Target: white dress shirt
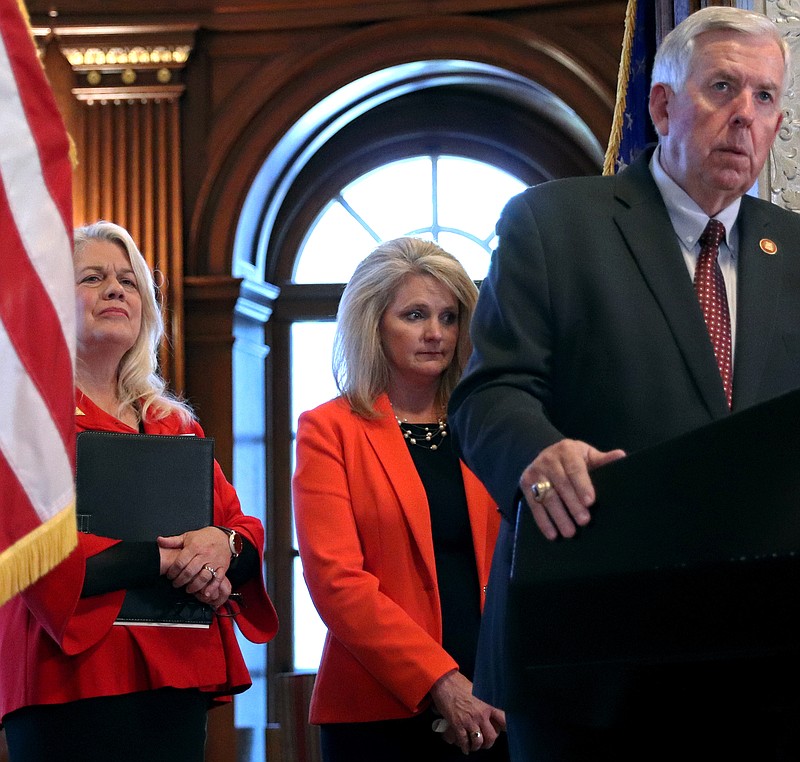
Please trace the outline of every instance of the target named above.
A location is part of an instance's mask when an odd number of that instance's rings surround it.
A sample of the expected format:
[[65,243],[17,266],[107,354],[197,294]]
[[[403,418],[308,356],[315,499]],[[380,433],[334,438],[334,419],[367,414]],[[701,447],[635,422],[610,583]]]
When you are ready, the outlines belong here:
[[[693,283],[695,270],[700,251],[699,239],[708,223],[709,217],[667,174],[659,162],[660,150],[659,145],[651,158],[650,169],[664,201],[683,254],[689,276]],[[714,217],[725,225],[725,237],[720,245],[718,261],[725,281],[731,326],[732,361],[735,354],[737,288],[737,271],[738,231],[735,223],[738,216],[741,201],[740,197]]]

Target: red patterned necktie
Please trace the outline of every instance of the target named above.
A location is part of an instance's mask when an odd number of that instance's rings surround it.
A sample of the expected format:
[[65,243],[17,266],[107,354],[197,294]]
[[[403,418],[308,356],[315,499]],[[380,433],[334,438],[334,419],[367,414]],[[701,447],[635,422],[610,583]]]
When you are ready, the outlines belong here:
[[729,408],[732,400],[732,348],[730,318],[725,283],[718,263],[719,245],[725,234],[725,226],[717,220],[711,218],[699,240],[701,248],[695,271],[694,285],[702,310],[713,347]]

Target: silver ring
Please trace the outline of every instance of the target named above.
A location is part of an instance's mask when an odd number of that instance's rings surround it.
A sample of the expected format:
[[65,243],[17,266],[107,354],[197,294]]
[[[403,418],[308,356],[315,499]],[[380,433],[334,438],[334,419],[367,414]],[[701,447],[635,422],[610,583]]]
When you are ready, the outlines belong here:
[[552,491],[553,487],[551,482],[547,480],[543,480],[535,483],[531,486],[534,502],[542,503],[547,496]]
[[217,578],[217,571],[208,565],[204,565],[202,568],[210,572],[212,576],[213,580]]
[[476,739],[476,740],[482,737],[482,734],[480,730],[476,730],[471,733],[472,738]]

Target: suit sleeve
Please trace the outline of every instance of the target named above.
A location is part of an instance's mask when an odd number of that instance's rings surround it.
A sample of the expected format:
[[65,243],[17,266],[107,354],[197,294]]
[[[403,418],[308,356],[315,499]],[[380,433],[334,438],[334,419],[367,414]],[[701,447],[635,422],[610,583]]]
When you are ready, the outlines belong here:
[[306,580],[313,602],[330,632],[372,676],[413,712],[419,709],[434,682],[457,665],[436,640],[400,606],[382,592],[380,580],[366,569],[359,532],[348,485],[349,478],[362,479],[364,474],[347,474],[345,465],[342,438],[335,425],[313,411],[300,417],[297,444],[297,465],[293,483],[294,504],[298,542]]
[[564,437],[548,419],[547,410],[552,396],[551,373],[553,345],[550,283],[544,243],[528,202],[533,203],[530,190],[509,202],[498,223],[499,245],[494,254],[487,279],[483,282],[471,327],[473,353],[464,376],[450,399],[449,418],[458,450],[469,467],[487,487],[504,515],[512,521],[519,496],[518,481],[523,471],[541,450]]

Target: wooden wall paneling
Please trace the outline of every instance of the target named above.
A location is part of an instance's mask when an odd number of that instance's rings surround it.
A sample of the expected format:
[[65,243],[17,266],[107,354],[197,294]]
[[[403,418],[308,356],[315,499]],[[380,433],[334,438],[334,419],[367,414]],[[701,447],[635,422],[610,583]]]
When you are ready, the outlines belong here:
[[125,104],[115,104],[111,111],[114,118],[115,133],[113,139],[114,160],[111,166],[113,187],[113,197],[110,202],[113,209],[111,220],[130,220],[129,213],[127,207],[128,185],[131,168],[127,160],[131,143],[128,127],[128,116],[131,109]]
[[71,134],[75,145],[76,164],[73,168],[73,221],[74,227],[82,224],[89,219],[88,205],[92,189],[89,183],[89,175],[86,171],[85,165],[88,153],[87,146],[89,131],[87,123],[88,119],[87,109],[80,103],[78,111],[78,117],[73,125]]
[[168,316],[169,333],[172,343],[172,385],[182,390],[185,386],[184,325],[183,294],[184,259],[182,220],[182,204],[176,201],[183,199],[181,161],[181,132],[179,104],[176,100],[170,102],[169,135],[169,173],[167,195],[176,202],[170,203],[164,221],[164,227],[168,234],[168,245],[171,253],[167,271],[169,292],[171,296],[168,302],[169,311]]
[[189,276],[184,282],[186,343],[185,354],[187,378],[192,379],[190,402],[195,408],[206,433],[215,438],[215,455],[229,480],[232,474],[232,370],[233,322],[234,310],[240,291],[240,279],[229,276]]
[[[80,130],[79,105],[72,95],[72,88],[75,82],[75,76],[69,63],[61,51],[60,47],[51,35],[40,41],[39,47],[40,57],[43,64],[47,78],[51,86],[55,100],[76,155],[80,138]],[[73,166],[73,177],[76,182],[81,176]],[[76,188],[77,195],[82,194],[82,188]]]
[[87,131],[85,109],[79,108],[78,115],[69,128],[71,137],[74,144],[76,164],[73,168],[73,224],[77,226],[88,219],[87,212],[88,197],[91,191],[83,164],[86,160],[87,151],[86,146]]
[[[175,303],[173,289],[171,260],[175,254],[170,250],[169,242],[170,238],[168,229],[171,219],[169,208],[172,204],[171,186],[168,177],[170,167],[169,160],[170,152],[168,146],[171,136],[168,121],[169,102],[158,101],[154,103],[155,132],[158,137],[153,158],[153,171],[156,190],[152,202],[152,209],[155,220],[153,233],[155,241],[153,251],[156,269],[160,274],[165,303],[173,309]],[[162,368],[170,366],[171,349],[168,345],[162,344],[160,355]],[[167,314],[164,314],[165,329],[172,329]],[[179,267],[182,275],[182,259]]]
[[158,139],[153,158],[156,191],[153,206],[154,215],[158,217],[155,229],[156,245],[154,249],[157,255],[159,269],[166,274],[169,270],[164,266],[168,255],[167,249],[168,231],[166,227],[168,222],[167,211],[171,202],[171,184],[168,180],[169,162],[170,152],[168,146],[171,135],[168,125],[168,116],[167,111],[169,104],[157,100],[154,105],[155,112],[156,132]]
[[99,217],[103,219],[118,222],[125,225],[128,220],[119,220],[116,216],[116,211],[114,207],[114,167],[118,153],[125,149],[121,146],[115,145],[115,109],[107,104],[95,105],[100,114],[100,132],[99,136],[100,148],[97,163],[99,174],[98,190],[99,194]]
[[99,168],[100,139],[102,132],[100,122],[100,113],[97,109],[87,108],[88,117],[86,121],[86,138],[84,142],[84,155],[77,157],[83,168],[87,192],[85,215],[82,222],[91,222],[100,218],[101,214],[100,203],[100,192],[101,180]]
[[320,731],[318,726],[310,725],[307,720],[310,700],[315,678],[314,673],[292,672],[276,674],[276,696],[281,729],[281,743],[285,762],[321,762]]
[[[81,187],[84,197],[76,206],[76,223],[90,222],[101,218],[113,221],[128,229],[149,263],[157,272],[156,278],[162,292],[166,339],[161,348],[159,357],[162,373],[174,389],[180,393],[184,390],[183,287],[183,238],[180,223],[182,211],[180,96],[182,89],[171,85],[162,92],[155,87],[126,93],[124,89],[77,87],[72,91],[83,104],[83,126],[75,188]],[[127,74],[132,83],[136,81],[135,75]]]
[[83,105],[84,128],[84,160],[74,189],[83,191],[77,223],[102,218],[113,220],[128,229],[152,266],[160,272],[167,340],[160,349],[161,372],[178,393],[184,390],[183,289],[183,238],[180,224],[182,207],[180,99],[183,94],[182,71],[191,52],[197,26],[186,22],[116,27],[106,22],[98,26],[39,29],[39,34],[56,35],[62,53],[73,69],[75,82],[71,95]]
[[[516,26],[508,15],[501,19],[452,15],[447,21],[447,34],[442,34],[442,19],[428,15],[357,28],[330,30],[328,41],[311,49],[298,46],[280,57],[267,61],[229,91],[231,95],[217,107],[204,135],[195,135],[195,140],[203,142],[208,158],[194,207],[187,210],[187,267],[189,272],[230,272],[236,225],[249,190],[261,165],[275,150],[301,152],[305,147],[279,145],[286,134],[323,100],[362,77],[418,60],[463,60],[496,67],[536,82],[556,94],[585,121],[601,143],[606,139],[613,114],[618,58],[610,53],[605,61],[594,55],[565,49],[548,24],[536,24],[535,15],[527,11],[525,26]],[[611,11],[618,12],[620,42],[625,1],[604,4]],[[226,74],[223,66],[214,71],[214,61],[210,63],[209,83]],[[239,37],[233,36],[227,41],[227,56],[232,56]],[[553,11],[546,19],[549,25],[556,15]],[[218,51],[224,40],[213,42]],[[197,147],[187,145],[187,155]]]
[[154,150],[154,134],[152,117],[153,101],[147,100],[142,104],[143,118],[143,130],[142,134],[143,144],[142,157],[143,177],[143,206],[141,214],[141,244],[149,252],[153,252],[154,242],[154,228],[153,205],[155,188],[151,162]]
[[[26,6],[38,23],[54,23],[48,14],[57,7],[57,20],[83,26],[101,23],[110,15],[123,25],[163,23],[165,16],[189,19],[205,28],[224,31],[292,29],[333,26],[343,23],[362,24],[420,15],[444,16],[454,13],[490,14],[529,8],[578,7],[587,4],[586,0],[173,0],[167,9],[161,0],[138,0],[135,5],[128,0],[26,0]],[[590,5],[598,0],[588,0]]]
[[237,734],[234,725],[234,709],[233,702],[213,709],[208,714],[205,762],[235,762],[239,759],[238,750]]

